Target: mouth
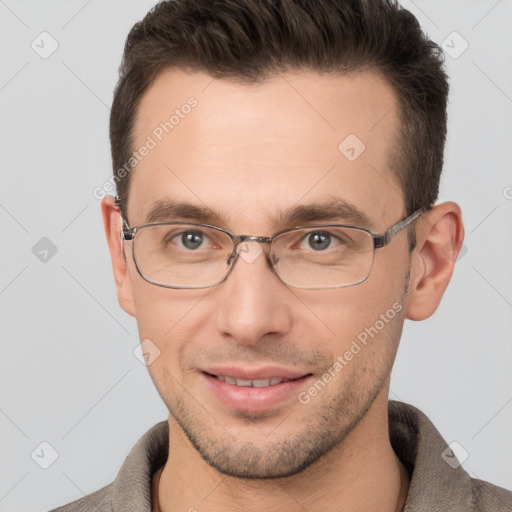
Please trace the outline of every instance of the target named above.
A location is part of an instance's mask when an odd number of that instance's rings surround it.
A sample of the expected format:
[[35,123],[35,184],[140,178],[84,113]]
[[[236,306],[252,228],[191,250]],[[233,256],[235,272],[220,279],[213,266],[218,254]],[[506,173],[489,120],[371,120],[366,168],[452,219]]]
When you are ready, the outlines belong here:
[[256,371],[241,370],[234,368],[230,370],[225,369],[202,371],[201,373],[208,388],[224,407],[246,412],[265,412],[295,401],[301,388],[305,388],[314,375],[310,373],[301,373],[279,369],[267,369]]
[[210,375],[211,377],[216,378],[223,382],[227,382],[229,384],[241,387],[256,387],[258,388],[276,385],[293,380],[298,380],[296,379],[290,379],[279,377],[274,377],[263,379],[256,379],[252,380],[244,379],[238,379],[230,376],[224,375]]

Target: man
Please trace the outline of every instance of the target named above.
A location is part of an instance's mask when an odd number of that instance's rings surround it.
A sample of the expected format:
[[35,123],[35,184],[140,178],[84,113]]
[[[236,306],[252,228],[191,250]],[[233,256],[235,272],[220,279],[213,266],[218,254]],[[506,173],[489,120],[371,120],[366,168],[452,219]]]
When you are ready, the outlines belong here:
[[451,202],[435,204],[443,161],[448,86],[439,48],[424,36],[412,14],[385,0],[239,1],[177,0],[157,5],[129,34],[111,114],[111,145],[118,196],[103,199],[102,210],[120,306],[136,318],[150,375],[169,412],[169,418],[149,431],[132,450],[113,484],[57,510],[145,511],[298,510],[426,511],[511,510],[512,493],[471,477],[458,465],[448,465],[442,458],[448,447],[426,416],[412,406],[388,401],[390,374],[405,319],[424,320],[435,312],[451,277],[464,234],[459,206]]

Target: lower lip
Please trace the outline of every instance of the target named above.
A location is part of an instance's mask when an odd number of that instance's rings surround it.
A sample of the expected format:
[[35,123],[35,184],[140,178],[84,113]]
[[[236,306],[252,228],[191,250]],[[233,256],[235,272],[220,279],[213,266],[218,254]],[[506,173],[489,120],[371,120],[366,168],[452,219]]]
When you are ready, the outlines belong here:
[[245,412],[260,412],[267,411],[281,404],[287,400],[297,397],[300,390],[312,376],[308,375],[297,379],[270,386],[260,387],[238,386],[222,381],[217,378],[205,373],[202,374],[210,388],[221,400],[227,406]]

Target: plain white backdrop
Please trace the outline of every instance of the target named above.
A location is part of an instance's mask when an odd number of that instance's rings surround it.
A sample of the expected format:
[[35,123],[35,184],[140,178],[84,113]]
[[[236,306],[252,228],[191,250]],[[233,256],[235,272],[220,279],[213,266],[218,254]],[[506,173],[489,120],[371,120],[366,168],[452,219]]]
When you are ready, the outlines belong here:
[[[102,231],[98,202],[91,191],[111,176],[108,136],[109,110],[125,38],[131,26],[153,5],[153,1],[58,1],[0,0],[0,186],[1,248],[0,303],[1,310],[0,407],[1,454],[0,512],[44,511],[85,495],[111,482],[135,441],[150,427],[168,415],[144,367],[132,353],[139,342],[135,321],[124,313],[117,304],[107,248]],[[391,397],[416,405],[428,415],[448,442],[456,441],[468,456],[462,465],[472,475],[512,490],[512,232],[510,225],[512,202],[512,32],[512,2],[508,0],[404,0],[403,5],[414,13],[430,37],[444,47],[451,86],[448,142],[440,200],[455,200],[462,207],[466,228],[465,245],[451,284],[436,315],[424,323],[407,322],[393,374]]]

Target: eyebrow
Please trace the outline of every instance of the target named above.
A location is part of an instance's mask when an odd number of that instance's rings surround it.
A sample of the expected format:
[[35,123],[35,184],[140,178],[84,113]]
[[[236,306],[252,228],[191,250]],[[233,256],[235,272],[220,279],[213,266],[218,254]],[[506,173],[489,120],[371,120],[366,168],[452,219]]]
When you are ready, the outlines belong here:
[[161,200],[153,204],[150,208],[146,216],[146,223],[161,222],[165,222],[171,220],[184,219],[203,223],[214,222],[221,222],[223,218],[207,206],[194,205],[190,203],[170,200]]
[[326,203],[316,203],[308,205],[300,205],[294,208],[287,210],[281,214],[278,220],[278,224],[291,225],[299,225],[311,222],[324,222],[339,221],[360,227],[373,228],[374,225],[368,215],[354,205],[340,198],[335,198]]
[[[315,203],[307,205],[299,205],[281,212],[275,221],[278,226],[296,226],[314,222],[326,222],[339,221],[360,227],[373,228],[374,224],[367,214],[349,202],[340,198],[334,198],[325,203]],[[151,206],[146,216],[145,223],[162,222],[173,220],[185,220],[208,224],[228,224],[223,216],[205,205],[196,205],[186,202],[170,200],[159,200]]]

